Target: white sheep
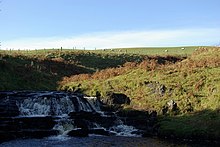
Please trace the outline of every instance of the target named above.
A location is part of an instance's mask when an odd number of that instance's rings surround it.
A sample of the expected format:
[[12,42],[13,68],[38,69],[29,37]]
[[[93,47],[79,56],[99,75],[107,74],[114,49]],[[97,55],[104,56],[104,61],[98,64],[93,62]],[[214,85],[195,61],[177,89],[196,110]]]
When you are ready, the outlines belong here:
[[168,52],[168,50],[165,50],[165,52]]

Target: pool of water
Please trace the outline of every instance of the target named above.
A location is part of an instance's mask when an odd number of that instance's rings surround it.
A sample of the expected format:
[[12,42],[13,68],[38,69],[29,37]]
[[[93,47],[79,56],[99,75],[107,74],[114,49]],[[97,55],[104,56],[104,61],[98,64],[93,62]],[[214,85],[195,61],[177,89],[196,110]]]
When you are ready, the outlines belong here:
[[215,144],[207,144],[191,143],[187,143],[173,142],[169,141],[169,142],[157,139],[151,138],[132,137],[116,136],[112,136],[108,137],[104,136],[92,136],[94,135],[87,137],[83,138],[71,137],[59,136],[49,137],[42,139],[21,139],[9,141],[4,143],[0,144],[0,147],[158,147],[181,146],[185,147],[186,146],[190,146],[195,147],[193,146],[199,147],[204,146],[215,146]]

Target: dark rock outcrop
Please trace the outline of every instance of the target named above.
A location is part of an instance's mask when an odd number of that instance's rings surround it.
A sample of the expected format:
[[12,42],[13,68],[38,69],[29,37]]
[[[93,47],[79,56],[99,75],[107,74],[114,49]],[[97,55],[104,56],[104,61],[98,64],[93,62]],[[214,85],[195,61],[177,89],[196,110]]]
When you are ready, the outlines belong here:
[[8,97],[6,92],[2,93],[0,95],[0,116],[3,117],[11,117],[18,116],[19,114],[19,109],[16,103],[18,99],[16,98],[12,98],[12,99]]
[[148,111],[143,111],[135,110],[129,109],[131,110],[124,110],[117,112],[118,117],[122,120],[124,124],[131,126],[136,126],[134,127],[140,130],[139,133],[144,134],[141,136],[146,137],[153,136],[157,132],[156,128],[157,120],[157,112],[155,111],[153,111],[149,113]]
[[174,100],[170,100],[170,101],[166,103],[167,104],[163,106],[162,110],[162,114],[165,115],[170,113],[175,115],[178,114],[179,110],[179,109],[176,102]]
[[103,127],[107,128],[111,127],[114,123],[114,122],[117,118],[115,114],[111,113],[107,113],[102,115],[100,113],[94,112],[89,112],[82,111],[78,112],[70,112],[69,115],[71,119],[73,119],[76,126],[77,127],[82,128],[86,128],[87,125],[87,128],[91,128],[93,127],[92,124],[95,123]]
[[128,97],[124,94],[121,93],[107,92],[106,97],[102,102],[105,104],[110,105],[119,105],[126,104],[130,104],[131,101],[129,97]]
[[0,117],[0,142],[12,139],[21,138],[41,138],[53,135],[57,135],[59,131],[53,130],[53,128],[56,122],[55,121],[52,117]]
[[76,129],[69,131],[67,135],[69,136],[76,137],[88,137],[89,133],[89,130],[87,129],[78,128],[80,129]]
[[102,128],[93,128],[95,129],[91,129],[89,130],[89,134],[94,134],[107,136],[114,135],[114,133],[110,133],[110,132]]
[[[152,132],[154,129],[154,125],[156,122],[157,114],[134,110],[122,110],[123,104],[130,104],[130,99],[125,94],[109,92],[103,105],[97,97],[86,97],[82,94],[65,92],[51,91],[42,91],[37,92],[29,91],[13,91],[11,92],[0,92],[0,142],[12,139],[23,138],[41,138],[69,131],[68,135],[76,137],[86,137],[90,134],[95,134],[108,136],[115,135],[113,132],[117,133],[121,133],[125,127],[129,127],[133,126],[139,130],[134,129],[133,133],[138,134],[142,134],[145,132]],[[119,126],[119,129],[113,130]],[[64,130],[66,126],[67,130]]]
[[154,81],[144,81],[144,84],[151,89],[152,94],[156,94],[162,96],[164,95],[167,90],[166,86],[162,84],[158,83],[160,82]]

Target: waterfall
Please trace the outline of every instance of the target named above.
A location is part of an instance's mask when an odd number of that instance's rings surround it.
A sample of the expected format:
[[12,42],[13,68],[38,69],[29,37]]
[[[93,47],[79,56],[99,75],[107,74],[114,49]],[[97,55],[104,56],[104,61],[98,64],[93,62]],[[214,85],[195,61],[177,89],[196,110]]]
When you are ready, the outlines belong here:
[[51,91],[48,95],[48,93],[32,93],[32,95],[25,99],[18,102],[17,103],[20,113],[21,116],[29,116],[46,115],[59,116],[63,115],[67,115],[71,112],[75,112],[84,111],[89,112],[96,111],[100,110],[100,105],[97,99],[93,97],[92,98],[72,95],[68,93],[56,93],[58,92],[51,93]]
[[[30,92],[20,91],[22,92],[0,92],[0,113],[4,117],[0,118],[0,126],[6,126],[6,128],[10,128],[12,132],[12,136],[23,137],[28,137],[25,135],[36,137],[42,137],[55,135],[68,136],[88,136],[89,134],[102,135],[106,135],[131,136],[135,136],[134,132],[138,130],[133,127],[126,125],[120,120],[114,112],[103,112],[101,109],[101,103],[98,98],[94,97],[88,97],[81,94],[72,93],[64,92],[50,91]],[[6,133],[2,132],[3,134],[7,134],[8,129],[5,129]]]

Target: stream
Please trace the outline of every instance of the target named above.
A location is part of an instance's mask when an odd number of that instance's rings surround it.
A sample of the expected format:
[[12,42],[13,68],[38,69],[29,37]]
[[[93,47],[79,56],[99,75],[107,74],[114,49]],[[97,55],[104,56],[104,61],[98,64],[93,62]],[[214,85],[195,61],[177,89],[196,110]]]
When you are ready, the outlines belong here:
[[119,147],[129,147],[138,146],[142,147],[149,146],[154,146],[158,147],[163,146],[207,146],[207,144],[193,143],[188,142],[168,141],[170,142],[150,137],[141,137],[145,134],[149,135],[149,131],[152,130],[152,123],[154,123],[155,115],[142,112],[133,112],[130,114],[125,116],[122,114],[111,111],[103,111],[103,103],[95,97],[87,97],[81,94],[56,91],[6,91],[4,92],[0,92],[0,147],[46,147],[67,147],[71,146],[76,147],[112,147],[110,146]]

